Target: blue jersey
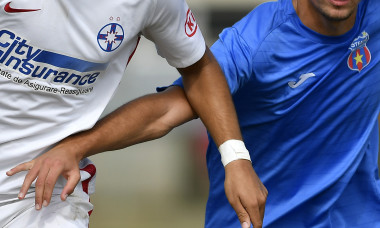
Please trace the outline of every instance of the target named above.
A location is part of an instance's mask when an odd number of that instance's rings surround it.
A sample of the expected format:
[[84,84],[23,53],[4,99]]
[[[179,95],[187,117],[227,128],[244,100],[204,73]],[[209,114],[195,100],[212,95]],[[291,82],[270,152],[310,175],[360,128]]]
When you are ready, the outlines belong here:
[[[212,46],[212,50],[225,74],[233,96],[244,140],[252,158],[253,167],[269,192],[264,219],[264,227],[269,228],[282,227],[327,228],[358,227],[369,228],[380,227],[380,186],[377,163],[379,138],[377,118],[380,104],[380,18],[378,10],[380,6],[380,0],[362,0],[359,6],[355,26],[344,35],[333,37],[321,35],[305,27],[299,19],[290,0],[281,0],[277,2],[263,3],[232,27],[224,30],[221,34],[219,40]],[[228,202],[224,190],[224,171],[219,152],[211,137],[207,155],[207,161],[210,183],[210,191],[206,211],[206,227],[236,228],[241,226],[233,209]]]

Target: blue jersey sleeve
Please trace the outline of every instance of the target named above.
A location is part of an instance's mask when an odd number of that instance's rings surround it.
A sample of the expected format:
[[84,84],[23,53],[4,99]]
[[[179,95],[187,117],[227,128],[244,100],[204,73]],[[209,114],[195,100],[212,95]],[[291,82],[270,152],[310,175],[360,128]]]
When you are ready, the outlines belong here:
[[210,48],[213,53],[224,73],[230,89],[231,93],[233,94],[246,83],[249,79],[252,74],[252,57],[250,49],[245,40],[241,37],[236,28],[232,27],[224,30],[220,35],[220,39]]

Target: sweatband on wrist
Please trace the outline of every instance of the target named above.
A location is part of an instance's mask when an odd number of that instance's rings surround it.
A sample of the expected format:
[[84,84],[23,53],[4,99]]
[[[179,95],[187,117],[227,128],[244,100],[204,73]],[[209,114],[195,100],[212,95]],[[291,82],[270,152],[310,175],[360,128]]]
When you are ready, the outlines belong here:
[[221,159],[224,166],[225,166],[229,163],[236,160],[243,159],[251,161],[249,153],[245,146],[244,142],[240,140],[228,140],[221,144],[218,149],[221,155]]

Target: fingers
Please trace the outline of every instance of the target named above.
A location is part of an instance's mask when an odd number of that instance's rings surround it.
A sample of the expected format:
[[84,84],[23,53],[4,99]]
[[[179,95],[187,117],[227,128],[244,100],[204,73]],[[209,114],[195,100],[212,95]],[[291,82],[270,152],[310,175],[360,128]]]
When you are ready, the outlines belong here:
[[242,206],[244,205],[240,202],[236,202],[236,203],[231,202],[231,205],[234,209],[236,213],[241,224],[242,228],[249,228],[252,221],[252,223],[254,228],[262,228],[265,209],[264,205],[259,206],[259,204],[255,203],[253,203],[249,206]]
[[[18,195],[19,200],[20,199],[23,199],[25,196],[27,192],[27,191],[30,187],[34,180],[37,178],[38,174],[38,169],[35,169],[31,168],[25,177],[23,184]],[[12,176],[14,174],[13,172]]]
[[[27,191],[31,185],[32,183],[36,178],[38,173],[34,171],[29,171],[26,176],[24,180],[23,184],[18,195],[19,200],[24,198]],[[18,165],[5,173],[7,174],[5,175],[12,176],[22,171],[27,171],[32,169],[34,165],[34,161],[30,161],[30,162],[23,163]]]
[[262,195],[263,193],[261,200],[260,202],[259,200],[259,204],[263,205],[259,208],[261,209],[260,212],[263,220],[265,212],[265,207],[268,196],[268,191],[266,187],[265,187],[263,183],[259,182],[261,183]]
[[[40,210],[41,209],[43,204],[46,206],[48,205],[48,201],[44,200],[46,201],[43,202],[44,191],[45,191],[46,180],[49,173],[50,168],[46,166],[42,166],[38,173],[38,177],[35,186],[35,208],[36,210]],[[49,201],[50,203],[50,199],[49,197]],[[33,170],[32,168],[31,172]]]
[[33,166],[33,162],[31,161],[32,162],[28,162],[20,164],[10,170],[6,172],[6,175],[11,176],[22,171],[26,171],[30,170]]
[[[48,206],[50,202],[54,187],[59,177],[63,171],[63,165],[58,162],[52,162],[48,160],[45,160],[45,165],[41,165],[40,163],[33,160],[19,165],[13,168],[6,173],[9,176],[11,176],[22,171],[26,171],[29,170],[24,179],[23,185],[21,187],[18,196],[19,199],[23,199],[34,181],[36,180],[35,187],[35,206],[36,210],[40,210],[44,206]],[[73,180],[67,184],[69,187],[66,191],[67,196],[72,193],[75,187],[74,183],[78,183],[80,176],[78,170],[78,174],[74,175],[74,178],[69,178]]]
[[241,224],[242,228],[249,228],[250,226],[250,220],[251,220],[248,213],[247,212],[240,202],[236,201],[237,202],[230,202],[231,205],[234,209],[236,213]]
[[248,213],[254,228],[261,228],[263,227],[263,223],[265,211],[265,205],[268,193],[265,187],[261,183],[261,188],[260,186],[261,192],[256,192],[256,200],[252,201],[249,203],[251,201],[247,201],[244,206],[244,207]]
[[261,199],[260,199],[258,203],[259,203],[260,207],[260,213],[261,221],[263,221],[265,212],[265,206],[268,195],[268,192],[264,185],[262,185],[262,189],[263,195]]
[[71,194],[74,190],[76,186],[80,180],[80,175],[78,170],[77,172],[73,172],[69,175],[67,179],[68,179],[66,184],[61,194],[61,200],[64,201],[66,200],[67,196]]
[[9,177],[22,171],[28,171],[25,177],[18,196],[19,199],[24,199],[26,194],[35,180],[35,207],[38,211],[44,206],[48,206],[50,203],[54,188],[58,178],[62,175],[67,181],[61,195],[61,200],[66,200],[67,196],[73,192],[80,179],[80,175],[77,158],[72,154],[63,153],[62,150],[50,150],[49,152],[31,161],[18,165],[10,170],[6,173]]
[[246,222],[244,222],[240,225],[242,225],[242,228],[250,228],[250,223]]
[[[58,179],[61,174],[62,170],[63,170],[61,166],[55,166],[58,168],[50,168],[48,171],[48,173],[45,179],[41,176],[41,186],[37,185],[37,183],[36,184],[36,188],[39,187],[41,187],[43,190],[40,192],[38,192],[39,194],[42,192],[42,198],[39,202],[43,201],[42,202],[42,205],[45,207],[49,205],[51,200],[52,195],[54,188],[55,185]],[[40,199],[38,197],[40,197],[40,195],[37,196],[37,192],[36,190],[36,201]],[[39,180],[37,180],[38,183]],[[38,178],[39,179],[40,179],[40,177]]]
[[228,164],[225,168],[226,171],[225,188],[226,195],[231,205],[234,209],[243,228],[248,227],[252,223],[254,228],[262,228],[265,210],[265,203],[267,198],[268,192],[267,190],[258,177],[250,163],[235,161]]
[[264,209],[257,204],[253,204],[247,207],[246,208],[246,209],[249,215],[249,217],[252,223],[254,228],[262,228],[263,224],[263,222],[264,212],[263,214]]

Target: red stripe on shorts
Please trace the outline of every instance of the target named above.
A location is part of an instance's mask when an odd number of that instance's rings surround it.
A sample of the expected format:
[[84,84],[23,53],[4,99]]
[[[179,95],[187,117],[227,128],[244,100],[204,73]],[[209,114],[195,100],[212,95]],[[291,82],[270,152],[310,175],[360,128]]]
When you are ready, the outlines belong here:
[[[81,169],[80,170],[87,172],[90,174],[90,177],[87,179],[83,181],[82,180],[82,185],[83,191],[87,193],[88,195],[88,190],[89,184],[91,180],[95,175],[96,173],[96,169],[95,165],[91,164],[88,165]],[[90,216],[93,210],[91,210],[88,212],[89,216]]]
[[96,172],[96,167],[92,164],[90,164],[85,167],[79,170],[81,170],[87,172],[90,174],[90,178],[86,179],[87,180],[82,181],[82,185],[83,191],[87,193],[88,195],[88,189],[89,183],[94,176],[95,176]]

